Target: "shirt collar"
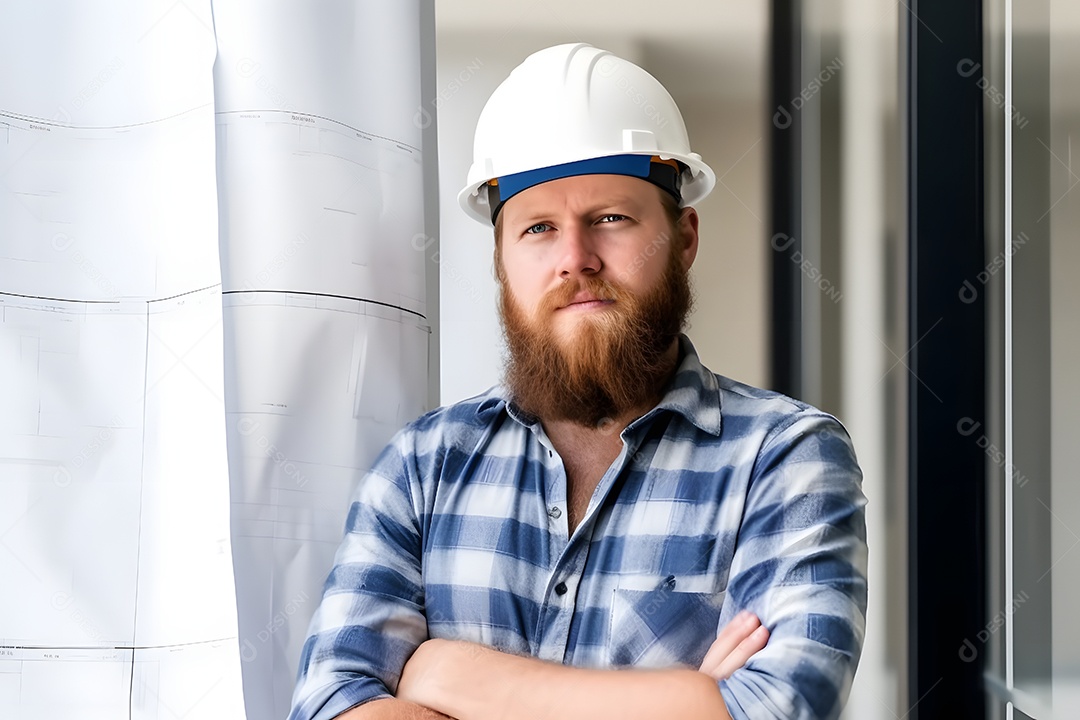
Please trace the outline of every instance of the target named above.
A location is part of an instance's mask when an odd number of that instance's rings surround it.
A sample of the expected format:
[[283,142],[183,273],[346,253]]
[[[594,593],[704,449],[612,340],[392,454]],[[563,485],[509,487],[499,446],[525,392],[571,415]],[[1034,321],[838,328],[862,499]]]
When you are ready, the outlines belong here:
[[722,415],[720,389],[715,374],[701,363],[695,348],[689,338],[684,334],[679,334],[681,362],[666,389],[664,396],[655,408],[634,422],[631,426],[652,416],[664,409],[679,413],[690,422],[702,430],[716,436],[720,436]]
[[[686,334],[679,333],[679,364],[660,401],[654,408],[629,424],[625,432],[649,422],[663,410],[668,410],[679,414],[704,432],[719,436],[721,431],[721,396],[716,376],[701,363],[695,348]],[[476,411],[479,415],[503,402],[510,417],[530,429],[538,422],[538,418],[526,412],[509,400],[510,394],[505,385],[499,384],[490,389],[487,397],[478,404]]]

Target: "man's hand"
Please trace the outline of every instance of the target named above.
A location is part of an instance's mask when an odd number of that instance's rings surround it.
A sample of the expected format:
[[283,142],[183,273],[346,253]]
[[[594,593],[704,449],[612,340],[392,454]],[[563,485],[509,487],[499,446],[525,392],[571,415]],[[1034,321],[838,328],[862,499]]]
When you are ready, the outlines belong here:
[[[406,663],[397,687],[397,699],[437,710],[450,717],[470,719],[496,717],[507,708],[520,709],[526,716],[544,718],[567,717],[567,697],[580,696],[577,709],[581,717],[596,717],[599,706],[621,717],[656,717],[646,701],[646,696],[669,706],[676,697],[689,702],[683,714],[688,717],[703,711],[702,717],[729,717],[713,682],[729,677],[769,641],[769,632],[753,613],[742,611],[721,630],[696,674],[689,670],[583,670],[507,654],[468,642],[438,639],[423,641]],[[700,685],[690,678],[704,675],[712,679]],[[643,698],[634,695],[648,689]]]
[[398,684],[396,697],[400,700],[411,702],[430,708],[439,707],[439,693],[445,690],[453,691],[453,688],[444,688],[442,673],[438,672],[441,663],[446,661],[448,653],[454,649],[451,641],[440,639],[430,639],[425,641],[417,648],[404,667]]
[[716,680],[726,679],[736,670],[743,666],[751,656],[766,646],[769,638],[769,633],[756,616],[745,610],[738,614],[723,628],[705,656],[699,671],[708,674]]
[[618,718],[622,720],[653,720],[659,717],[677,717],[683,720],[731,720],[714,680],[704,673],[686,668],[638,670],[628,669],[588,669],[502,652],[480,644],[435,638],[422,643],[407,662],[397,686],[397,700],[426,707],[451,718],[466,720],[501,720],[509,716],[537,720],[594,720],[598,718]]

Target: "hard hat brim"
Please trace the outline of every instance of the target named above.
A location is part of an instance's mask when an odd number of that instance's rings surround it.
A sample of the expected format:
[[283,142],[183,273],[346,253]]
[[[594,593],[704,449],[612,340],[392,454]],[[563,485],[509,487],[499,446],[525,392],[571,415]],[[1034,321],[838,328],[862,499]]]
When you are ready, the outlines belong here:
[[679,191],[681,208],[694,204],[708,195],[715,185],[715,172],[695,154],[622,153],[617,155],[588,158],[520,172],[469,184],[458,195],[458,203],[469,216],[482,223],[492,225],[495,214],[489,204],[489,198],[486,186],[493,181],[498,183],[500,204],[524,189],[540,183],[571,176],[589,174],[623,174],[648,179],[653,156],[663,160],[674,159],[687,168],[683,172]]

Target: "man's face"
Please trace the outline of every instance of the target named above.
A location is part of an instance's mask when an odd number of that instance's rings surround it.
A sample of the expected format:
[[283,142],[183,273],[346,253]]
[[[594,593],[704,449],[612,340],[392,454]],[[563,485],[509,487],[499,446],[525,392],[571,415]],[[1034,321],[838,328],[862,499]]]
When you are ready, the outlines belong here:
[[618,175],[583,175],[547,182],[522,191],[506,202],[501,211],[501,235],[496,259],[500,288],[500,307],[510,355],[506,381],[521,406],[545,419],[568,419],[592,427],[658,398],[659,387],[671,370],[669,352],[691,304],[687,272],[697,248],[697,213],[685,209],[677,226],[672,224],[661,200],[661,189],[642,179]]
[[[502,224],[501,247],[505,279],[523,310],[533,316],[546,295],[588,277],[618,282],[626,291],[639,295],[656,284],[665,269],[665,263],[656,261],[670,254],[674,232],[660,199],[662,190],[645,180],[621,175],[581,175],[547,182],[524,190],[507,201],[500,212]],[[608,305],[585,302],[587,293],[582,293],[552,315],[552,321],[563,331],[585,316],[604,312]],[[696,252],[696,242],[683,249],[683,266],[689,268]],[[696,240],[696,213],[690,210]]]

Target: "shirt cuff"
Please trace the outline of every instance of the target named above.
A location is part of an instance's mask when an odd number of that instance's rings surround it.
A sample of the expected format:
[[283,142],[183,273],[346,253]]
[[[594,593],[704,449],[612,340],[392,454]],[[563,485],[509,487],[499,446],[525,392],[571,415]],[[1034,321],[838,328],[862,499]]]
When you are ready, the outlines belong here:
[[[360,677],[339,685],[328,685],[312,694],[299,706],[295,706],[288,720],[330,720],[350,709],[375,699],[394,697],[378,679],[369,677]],[[313,714],[308,713],[317,708]]]

